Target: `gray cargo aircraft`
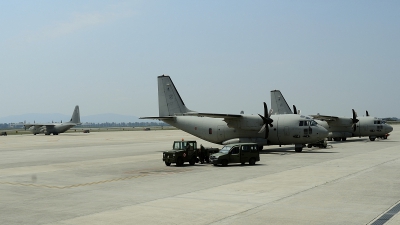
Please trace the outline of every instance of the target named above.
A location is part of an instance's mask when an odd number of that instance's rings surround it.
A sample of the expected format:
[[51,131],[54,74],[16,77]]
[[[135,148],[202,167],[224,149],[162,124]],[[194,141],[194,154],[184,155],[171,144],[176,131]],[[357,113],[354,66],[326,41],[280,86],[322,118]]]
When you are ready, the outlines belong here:
[[28,129],[35,135],[40,133],[44,133],[46,135],[51,135],[49,134],[57,135],[64,132],[77,125],[81,125],[80,118],[79,106],[77,105],[74,110],[70,121],[68,122],[62,123],[40,123],[28,124],[24,124],[25,129]]
[[268,111],[267,105],[264,102],[264,115],[227,114],[205,113],[200,113],[187,109],[174,84],[169,76],[162,75],[158,77],[158,89],[159,117],[142,117],[139,119],[158,119],[175,127],[207,141],[218,144],[228,144],[249,142],[253,143],[257,143],[260,149],[265,145],[286,145],[295,144],[295,152],[301,152],[306,143],[317,142],[325,138],[328,134],[327,130],[323,127],[317,124],[314,120],[307,116],[290,114],[286,115],[271,115],[272,111]]
[[[375,141],[376,138],[381,138],[386,139],[388,134],[393,130],[393,127],[387,124],[382,120],[375,117],[370,117],[368,111],[366,111],[366,117],[357,117],[356,112],[352,109],[353,117],[351,118],[321,115],[309,115],[314,118],[317,123],[324,127],[329,131],[328,140],[343,141],[350,137],[357,137],[368,136],[371,141]],[[282,94],[279,90],[271,91],[271,100],[272,108],[276,113],[281,114],[289,114],[293,113]],[[297,112],[296,108],[297,107],[293,106],[295,114]]]

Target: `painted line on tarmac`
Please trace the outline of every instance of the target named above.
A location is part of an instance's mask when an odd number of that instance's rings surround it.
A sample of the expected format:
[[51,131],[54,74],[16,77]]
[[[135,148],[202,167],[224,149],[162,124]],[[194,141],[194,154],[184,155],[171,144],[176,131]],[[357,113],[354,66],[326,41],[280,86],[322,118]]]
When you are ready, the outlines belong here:
[[393,206],[387,211],[378,218],[373,222],[369,225],[382,225],[387,222],[400,211],[400,202],[399,202]]

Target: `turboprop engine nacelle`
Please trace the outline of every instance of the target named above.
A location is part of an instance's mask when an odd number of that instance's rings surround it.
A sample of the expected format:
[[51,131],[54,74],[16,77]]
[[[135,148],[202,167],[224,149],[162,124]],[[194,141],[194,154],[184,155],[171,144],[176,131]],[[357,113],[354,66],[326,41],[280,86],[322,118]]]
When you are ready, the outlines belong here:
[[245,115],[244,115],[239,119],[224,119],[226,122],[228,127],[233,128],[245,130],[258,131],[260,130],[263,125],[263,122],[259,116]]
[[259,138],[236,138],[232,139],[222,142],[223,145],[233,144],[240,143],[256,143],[260,146],[268,145],[269,143],[267,139]]

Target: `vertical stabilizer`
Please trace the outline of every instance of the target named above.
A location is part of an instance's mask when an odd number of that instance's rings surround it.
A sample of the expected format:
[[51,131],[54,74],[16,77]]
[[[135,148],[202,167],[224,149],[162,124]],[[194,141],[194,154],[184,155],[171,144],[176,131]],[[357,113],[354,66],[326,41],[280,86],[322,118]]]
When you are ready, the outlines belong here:
[[70,122],[79,124],[81,123],[80,120],[80,116],[79,107],[77,104],[77,107],[76,105],[72,115]]
[[293,114],[293,113],[286,101],[282,94],[279,90],[272,90],[271,93],[271,107],[273,110],[273,114]]
[[173,116],[176,114],[180,114],[189,112],[193,112],[187,108],[186,107],[184,103],[174,85],[174,84],[169,76],[163,75],[162,76],[158,76],[158,89],[159,111],[159,115],[160,117],[165,116]]

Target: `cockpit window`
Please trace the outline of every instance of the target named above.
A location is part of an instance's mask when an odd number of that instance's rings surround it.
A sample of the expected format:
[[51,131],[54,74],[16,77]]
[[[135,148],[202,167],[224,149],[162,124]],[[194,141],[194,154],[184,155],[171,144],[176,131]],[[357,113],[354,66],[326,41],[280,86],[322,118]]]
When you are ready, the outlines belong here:
[[300,121],[299,124],[299,126],[303,126],[304,121]]
[[316,121],[312,120],[311,122],[311,126],[317,126],[318,123]]

